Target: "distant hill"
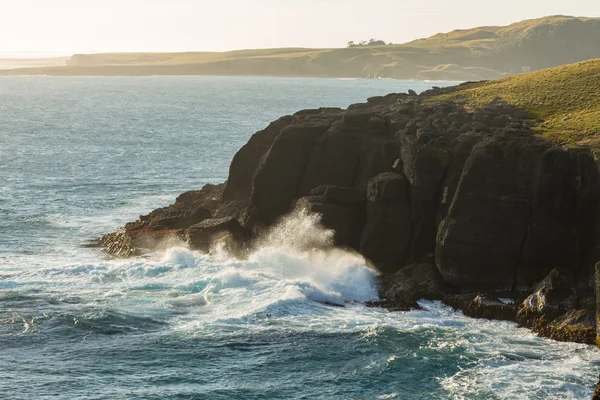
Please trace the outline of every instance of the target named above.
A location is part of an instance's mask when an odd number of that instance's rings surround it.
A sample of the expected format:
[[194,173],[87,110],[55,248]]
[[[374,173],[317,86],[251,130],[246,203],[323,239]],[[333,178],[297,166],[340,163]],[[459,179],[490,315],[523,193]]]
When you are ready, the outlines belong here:
[[421,79],[462,80],[476,80],[493,79],[526,71],[533,71],[600,57],[600,18],[583,18],[564,16],[553,16],[538,19],[523,21],[503,27],[495,26],[453,31],[399,45],[375,46],[361,46],[339,49],[316,49],[292,48],[222,52],[80,54],[73,56],[68,62],[68,66],[0,71],[0,74],[97,75],[250,75],[273,76],[340,77]]

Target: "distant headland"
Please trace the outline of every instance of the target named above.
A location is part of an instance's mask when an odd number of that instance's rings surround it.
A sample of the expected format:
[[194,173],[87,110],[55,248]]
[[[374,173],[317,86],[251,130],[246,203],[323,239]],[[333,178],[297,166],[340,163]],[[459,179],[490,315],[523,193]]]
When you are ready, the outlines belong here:
[[551,16],[516,23],[506,26],[487,26],[444,33],[402,44],[387,44],[381,41],[366,42],[359,45],[349,42],[348,48],[328,49],[290,48],[247,50],[223,52],[145,53],[121,53],[77,54],[65,60],[65,65],[29,66],[25,68],[0,69],[0,75],[114,75],[133,76],[156,75],[282,76],[299,77],[419,79],[423,80],[487,80],[583,61],[600,57],[600,18],[590,18],[563,16]]

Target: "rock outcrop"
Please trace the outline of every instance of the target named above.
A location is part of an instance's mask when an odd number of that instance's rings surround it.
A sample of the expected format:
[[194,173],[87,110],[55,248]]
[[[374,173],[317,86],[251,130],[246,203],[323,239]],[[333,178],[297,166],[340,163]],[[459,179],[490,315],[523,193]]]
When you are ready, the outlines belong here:
[[208,253],[216,244],[239,256],[253,247],[253,241],[291,211],[302,210],[321,215],[322,224],[335,232],[335,245],[361,253],[381,274],[378,279],[382,301],[370,304],[400,310],[416,307],[420,298],[439,299],[473,317],[515,321],[549,338],[593,344],[597,337],[599,275],[594,266],[600,258],[600,179],[594,155],[589,150],[564,147],[538,137],[528,124],[526,112],[499,101],[474,110],[436,96],[458,91],[461,87],[444,89],[436,88],[422,94],[393,94],[369,99],[367,103],[352,105],[345,110],[328,108],[302,111],[280,119],[253,135],[232,161],[227,182],[180,195],[172,206],[156,210],[99,239],[99,244],[116,257],[138,255],[179,241]]
[[370,306],[376,306],[385,307],[391,310],[406,310],[419,307],[417,301],[424,298],[435,300],[441,300],[447,295],[448,289],[436,268],[431,263],[421,263],[407,266],[394,274],[383,274],[378,277],[379,294],[385,300],[369,303]]
[[[591,152],[565,148],[537,137],[526,123],[527,113],[499,101],[476,110],[467,110],[455,101],[433,99],[460,89],[456,88],[434,89],[422,94],[394,94],[369,99],[367,103],[352,105],[345,110],[330,108],[303,111],[281,118],[252,136],[234,157],[226,183],[183,194],[171,206],[157,210],[101,240],[101,244],[112,254],[123,256],[139,254],[155,247],[165,240],[182,240],[206,252],[221,236],[239,242],[237,248],[247,248],[258,235],[296,207],[322,214],[323,225],[334,230],[337,245],[358,251],[383,273],[392,274],[411,264],[432,260],[445,283],[456,293],[512,292],[516,297],[533,292],[535,285],[557,267],[574,275],[576,289],[582,298],[594,296],[593,265],[597,260],[595,240],[596,220],[600,187],[596,163]],[[208,234],[207,224],[221,225],[226,218],[225,235]]]
[[99,243],[110,253],[120,256],[138,255],[168,240],[186,241],[191,247],[206,251],[224,240],[228,248],[238,253],[251,249],[256,238],[291,211],[301,209],[322,215],[322,224],[335,231],[335,244],[361,253],[380,273],[381,305],[394,309],[416,307],[418,298],[439,299],[473,317],[512,320],[554,339],[590,343],[596,341],[596,288],[600,279],[594,279],[594,264],[600,259],[599,176],[594,155],[588,150],[567,148],[541,138],[529,126],[526,112],[499,101],[474,110],[435,96],[453,93],[459,88],[436,88],[422,94],[393,94],[341,109],[306,110],[281,118],[253,136],[233,158],[227,183],[180,195],[173,205],[155,211],[102,238]]
[[594,344],[596,335],[595,310],[591,309],[579,309],[580,302],[573,275],[568,271],[555,269],[535,287],[535,291],[522,302],[518,309],[516,320],[522,326],[528,327],[544,336],[558,340]]

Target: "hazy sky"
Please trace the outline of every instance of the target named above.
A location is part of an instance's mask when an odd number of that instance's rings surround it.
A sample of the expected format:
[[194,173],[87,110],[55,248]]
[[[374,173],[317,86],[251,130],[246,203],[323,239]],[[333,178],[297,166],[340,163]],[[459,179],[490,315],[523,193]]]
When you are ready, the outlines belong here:
[[0,54],[19,52],[33,52],[64,53],[104,51],[185,51],[196,50],[219,51],[232,49],[299,46],[306,47],[340,47],[350,40],[363,40],[371,37],[399,43],[449,30],[485,25],[504,25],[524,19],[556,14],[584,16],[600,16],[600,0],[318,0],[32,0],[0,0]]

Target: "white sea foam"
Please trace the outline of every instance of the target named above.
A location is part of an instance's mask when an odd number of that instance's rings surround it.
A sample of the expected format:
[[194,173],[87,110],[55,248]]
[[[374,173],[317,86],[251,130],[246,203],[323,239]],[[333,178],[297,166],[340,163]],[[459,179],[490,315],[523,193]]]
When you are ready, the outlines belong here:
[[[168,320],[172,334],[204,337],[262,333],[275,328],[287,332],[340,335],[357,334],[360,340],[379,347],[406,337],[421,343],[408,352],[400,344],[380,353],[382,357],[365,360],[364,370],[392,373],[410,358],[424,362],[448,359],[463,360],[458,371],[437,378],[440,391],[455,399],[503,398],[526,399],[582,399],[582,382],[593,383],[594,367],[600,360],[598,353],[589,346],[556,342],[536,337],[533,333],[507,322],[470,319],[437,302],[420,301],[421,310],[395,313],[366,307],[359,303],[377,298],[374,281],[375,275],[360,255],[332,248],[333,233],[320,226],[318,216],[299,213],[284,219],[260,241],[256,251],[243,260],[228,257],[222,252],[217,259],[180,246],[157,253],[153,257],[122,260],[106,259],[89,262],[53,264],[14,278],[18,284],[5,285],[17,291],[29,285],[49,293],[53,301],[85,304],[90,301],[102,305],[98,315],[105,315],[103,310],[116,309],[127,315],[150,316]],[[402,393],[389,391],[378,394],[379,398],[404,398]],[[23,335],[35,333],[27,317],[22,324]]]

